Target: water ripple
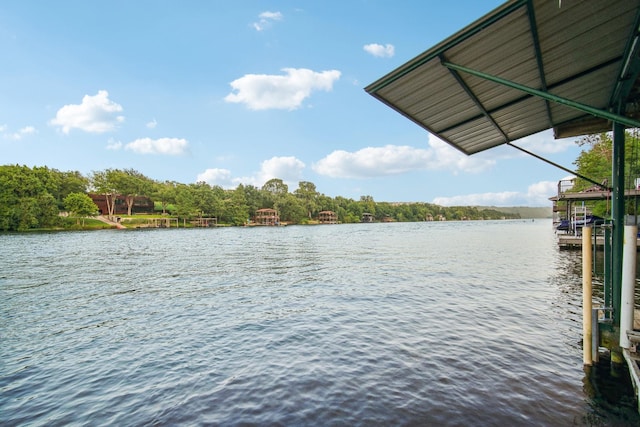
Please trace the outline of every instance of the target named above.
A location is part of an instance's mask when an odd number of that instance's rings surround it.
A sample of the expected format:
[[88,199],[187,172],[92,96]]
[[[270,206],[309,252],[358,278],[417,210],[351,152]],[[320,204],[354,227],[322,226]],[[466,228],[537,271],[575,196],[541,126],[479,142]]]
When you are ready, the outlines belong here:
[[635,422],[632,402],[605,405],[585,386],[593,374],[583,372],[581,361],[581,294],[575,254],[557,251],[548,221],[475,223],[367,224],[310,227],[121,231],[0,235],[1,276],[0,423],[10,425],[110,424],[115,425],[573,425]]

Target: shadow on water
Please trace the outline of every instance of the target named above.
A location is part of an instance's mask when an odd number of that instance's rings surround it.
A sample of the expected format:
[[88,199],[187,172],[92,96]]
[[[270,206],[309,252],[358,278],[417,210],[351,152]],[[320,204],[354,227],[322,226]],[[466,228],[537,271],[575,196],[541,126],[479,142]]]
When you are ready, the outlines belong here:
[[[600,426],[640,426],[640,416],[631,378],[626,364],[612,364],[608,355],[601,353],[599,362],[593,366],[584,366],[583,389],[586,401],[590,408],[590,412],[584,415],[583,419],[575,422],[576,425]],[[574,321],[577,328],[582,322],[582,254],[580,250],[562,251],[558,259],[558,269],[552,281],[561,292],[561,298],[554,303],[556,309],[562,310],[563,315]],[[592,280],[594,304],[604,305],[604,284],[603,269],[604,257],[601,250],[595,253],[594,271]],[[581,351],[582,341],[575,342],[575,332],[581,335],[581,331],[574,331],[568,343]],[[640,302],[640,284],[636,278],[636,288],[635,301],[637,307]],[[640,274],[640,263],[636,269]]]
[[609,358],[602,358],[598,364],[584,367],[585,376],[583,380],[583,387],[585,395],[588,399],[593,412],[589,418],[584,420],[586,425],[597,426],[640,426],[640,416],[637,409],[632,382],[626,365],[612,364]]

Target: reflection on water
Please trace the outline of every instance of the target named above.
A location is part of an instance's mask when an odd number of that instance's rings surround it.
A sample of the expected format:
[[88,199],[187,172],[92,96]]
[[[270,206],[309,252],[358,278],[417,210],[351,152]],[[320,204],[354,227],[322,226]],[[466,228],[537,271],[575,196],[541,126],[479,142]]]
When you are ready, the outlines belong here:
[[633,425],[638,422],[628,378],[604,365],[582,370],[580,253],[557,250],[550,221],[505,221],[445,223],[365,224],[302,227],[116,231],[0,235],[2,345],[0,349],[0,420],[4,424],[52,425],[69,423],[151,425],[193,424],[202,425]]

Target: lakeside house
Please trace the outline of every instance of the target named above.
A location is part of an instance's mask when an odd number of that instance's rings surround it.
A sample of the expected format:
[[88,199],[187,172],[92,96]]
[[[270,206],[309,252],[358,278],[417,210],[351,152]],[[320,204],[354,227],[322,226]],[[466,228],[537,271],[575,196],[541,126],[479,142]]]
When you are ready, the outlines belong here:
[[[154,213],[154,203],[151,198],[144,196],[135,196],[133,204],[131,214],[150,214]],[[105,215],[109,214],[106,197],[104,194],[89,193],[88,195],[97,206],[101,215]],[[115,201],[113,215],[124,215],[128,213],[128,208],[124,195],[117,195]]]

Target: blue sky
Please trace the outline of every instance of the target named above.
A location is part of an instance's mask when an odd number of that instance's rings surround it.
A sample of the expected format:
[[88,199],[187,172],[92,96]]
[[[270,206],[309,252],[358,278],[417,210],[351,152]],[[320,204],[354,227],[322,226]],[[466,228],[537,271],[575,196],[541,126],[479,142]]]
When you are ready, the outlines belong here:
[[[116,0],[106,1],[64,0],[60,1],[6,0],[0,3],[0,49],[3,59],[0,69],[0,164],[22,164],[89,173],[109,168],[134,169],[155,180],[188,183],[202,181],[232,189],[240,183],[261,187],[269,178],[281,178],[295,191],[299,181],[312,181],[320,193],[357,199],[366,194],[378,201],[428,202],[443,205],[547,206],[557,184],[567,173],[507,146],[466,157],[367,94],[362,88],[499,6],[502,1],[485,0],[431,1],[351,0],[329,1],[208,1]],[[547,131],[515,143],[570,169],[580,151],[573,139],[558,141]]]

